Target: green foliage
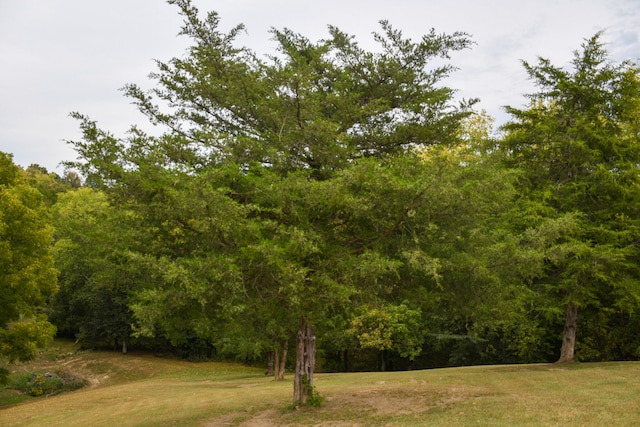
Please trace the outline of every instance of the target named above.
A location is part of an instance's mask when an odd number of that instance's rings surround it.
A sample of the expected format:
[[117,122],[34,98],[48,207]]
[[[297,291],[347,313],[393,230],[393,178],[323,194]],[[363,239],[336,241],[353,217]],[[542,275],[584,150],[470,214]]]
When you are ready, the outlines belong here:
[[[95,123],[78,114],[87,142],[74,143],[79,153],[88,162],[80,166],[92,181],[108,183],[121,179],[129,166],[140,165],[136,158],[148,156],[161,165],[201,171],[230,161],[241,165],[264,164],[281,174],[303,170],[316,179],[325,179],[360,157],[382,157],[403,151],[412,146],[450,140],[455,135],[459,121],[467,115],[470,102],[457,107],[452,105],[453,91],[438,84],[454,70],[446,61],[452,52],[468,48],[472,43],[465,33],[439,34],[432,30],[417,42],[407,39],[387,22],[381,22],[381,32],[374,35],[379,50],[372,52],[362,49],[352,37],[333,27],[329,27],[329,37],[316,43],[287,29],[273,31],[278,53],[263,60],[255,52],[234,46],[235,38],[244,27],[238,25],[226,34],[219,30],[220,17],[212,11],[202,20],[191,1],[172,1],[178,6],[185,23],[181,33],[192,39],[193,45],[184,56],[158,65],[158,71],[151,76],[158,86],[146,92],[135,84],[126,85],[125,91],[152,123],[162,125],[168,132],[160,138],[149,138],[136,129],[129,140],[121,141],[95,127]],[[169,105],[174,108],[165,111],[158,105]]]
[[47,395],[51,395],[66,391],[72,391],[86,386],[86,381],[77,378],[63,371],[56,371],[55,373],[45,372],[17,372],[10,375],[7,387],[17,390],[35,397]]
[[413,310],[406,305],[402,304],[376,308],[376,307],[364,309],[363,313],[353,318],[347,334],[355,337],[362,348],[372,348],[380,351],[392,350],[409,359],[413,360],[422,350],[424,335],[423,325],[421,323],[421,311]]
[[82,183],[80,177],[74,171],[66,171],[62,178],[54,172],[49,173],[45,168],[33,163],[24,171],[31,185],[39,190],[42,195],[47,206],[51,206],[56,203],[58,194],[62,193],[69,190],[80,187]]
[[321,407],[325,399],[317,390],[315,386],[310,385],[306,375],[302,379],[302,385],[307,391],[305,394],[308,396],[306,401],[304,404],[305,406],[316,407]]
[[532,286],[549,298],[546,302],[550,312],[571,305],[582,309],[590,307],[630,313],[637,310],[640,299],[640,283],[637,266],[637,249],[638,223],[634,218],[640,198],[640,183],[638,171],[640,156],[638,133],[628,132],[636,127],[640,87],[637,68],[629,62],[611,64],[599,33],[584,43],[581,50],[575,52],[571,70],[562,69],[541,58],[536,66],[524,62],[525,69],[541,90],[531,96],[530,108],[523,110],[508,108],[515,119],[504,128],[508,133],[504,143],[508,164],[522,169],[525,173],[521,188],[525,206],[536,206],[536,216],[525,214],[532,222],[530,226],[547,228],[544,224],[571,216],[571,225],[553,234],[544,247],[544,273],[532,280]]
[[[408,40],[385,20],[374,37],[378,49],[366,51],[350,36],[331,26],[327,39],[314,42],[287,29],[272,31],[277,53],[263,58],[235,44],[242,25],[223,33],[215,11],[202,18],[189,0],[173,0],[184,19],[182,33],[193,41],[185,55],[158,64],[150,91],[130,83],[123,91],[161,132],[151,137],[135,127],[122,139],[100,129],[95,122],[77,112],[83,140],[72,142],[82,161],[73,163],[92,187],[59,195],[54,210],[57,232],[56,253],[62,289],[52,308],[59,329],[93,342],[149,338],[198,351],[215,347],[217,354],[255,361],[293,337],[302,317],[333,340],[334,350],[369,348],[414,360],[423,352],[425,330],[442,337],[439,350],[448,349],[447,361],[524,361],[546,359],[555,349],[547,337],[555,335],[567,304],[631,316],[640,301],[637,261],[638,222],[635,211],[640,200],[638,135],[639,87],[637,70],[629,64],[611,65],[597,35],[577,52],[571,72],[551,65],[547,59],[524,67],[540,87],[527,110],[508,109],[514,116],[501,141],[493,138],[491,117],[470,111],[473,101],[453,106],[453,90],[440,85],[454,69],[446,61],[452,53],[471,46],[467,34],[438,35],[433,30],[417,41]],[[602,319],[592,338],[603,335],[610,322]]]
[[46,346],[51,340],[55,334],[56,328],[47,320],[46,315],[39,314],[33,317],[9,323],[6,328],[0,330],[0,354],[11,361],[22,360],[29,360],[34,357],[38,349]]
[[[394,300],[403,274],[415,277],[427,269],[436,278],[438,262],[426,252],[418,234],[433,211],[451,209],[453,195],[438,190],[437,167],[429,168],[411,149],[457,140],[459,123],[468,115],[473,101],[453,106],[453,90],[439,85],[454,69],[444,61],[454,52],[471,46],[467,34],[440,35],[432,31],[416,42],[407,39],[387,22],[381,22],[381,32],[374,35],[379,50],[371,52],[362,49],[351,36],[329,26],[329,38],[315,43],[289,30],[272,30],[278,54],[262,59],[247,49],[233,46],[242,25],[222,34],[218,15],[211,11],[203,20],[189,1],[174,1],[184,19],[183,33],[194,43],[184,56],[159,64],[152,78],[157,86],[147,92],[132,83],[124,91],[153,123],[161,126],[165,133],[154,138],[134,128],[124,140],[101,130],[88,118],[77,113],[84,140],[72,143],[83,161],[74,164],[93,186],[100,187],[117,209],[128,213],[118,222],[137,229],[123,257],[127,263],[110,269],[120,276],[137,275],[127,302],[135,317],[135,333],[141,336],[163,336],[177,346],[193,334],[242,359],[255,359],[293,335],[301,317],[309,319],[321,330],[331,317],[378,298]],[[93,282],[97,266],[89,266]]]
[[57,239],[54,249],[56,265],[60,272],[59,281],[61,289],[52,302],[51,318],[63,335],[74,336],[87,346],[111,345],[128,341],[131,331],[132,316],[128,307],[130,294],[133,288],[141,285],[141,279],[132,266],[128,254],[135,244],[135,222],[129,213],[113,209],[104,193],[90,188],[82,188],[59,195],[57,203],[52,207]]
[[0,357],[10,361],[21,360],[28,360],[34,357],[37,349],[46,345],[54,335],[55,329],[46,319],[42,312],[48,300],[57,290],[56,272],[50,250],[52,231],[49,215],[40,192],[29,184],[22,170],[13,164],[11,156],[0,152],[0,272]]

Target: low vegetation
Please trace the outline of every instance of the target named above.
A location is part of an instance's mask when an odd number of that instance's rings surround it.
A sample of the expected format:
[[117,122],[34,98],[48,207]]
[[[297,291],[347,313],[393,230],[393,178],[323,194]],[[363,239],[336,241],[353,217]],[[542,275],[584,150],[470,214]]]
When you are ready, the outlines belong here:
[[85,379],[88,385],[80,390],[46,397],[32,397],[7,388],[0,393],[0,421],[3,426],[153,426],[162,425],[185,426],[209,426],[330,425],[353,426],[494,425],[498,426],[527,425],[606,425],[627,426],[636,425],[640,412],[637,402],[640,398],[640,362],[482,366],[414,371],[375,373],[328,373],[316,375],[316,388],[325,399],[320,407],[292,408],[289,382],[275,382],[260,368],[231,363],[213,362],[196,363],[155,357],[148,354],[122,354],[103,352],[74,351],[71,343],[56,342],[52,348],[32,363],[14,366],[14,373],[61,369]]
[[8,385],[11,389],[17,390],[32,396],[53,395],[65,391],[71,391],[85,386],[86,382],[62,370],[57,370],[53,373],[49,372],[29,372],[17,373],[11,376],[11,380]]

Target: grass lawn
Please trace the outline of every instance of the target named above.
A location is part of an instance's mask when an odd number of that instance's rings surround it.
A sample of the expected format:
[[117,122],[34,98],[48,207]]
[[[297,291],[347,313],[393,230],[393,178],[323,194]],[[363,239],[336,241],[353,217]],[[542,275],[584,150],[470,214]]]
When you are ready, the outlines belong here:
[[92,384],[80,390],[47,397],[26,398],[10,390],[0,391],[0,426],[258,426],[285,425],[370,426],[543,426],[564,425],[587,426],[637,426],[640,422],[640,362],[633,362],[561,365],[551,364],[468,367],[404,372],[316,374],[316,387],[325,400],[321,408],[291,409],[292,387],[290,374],[285,382],[274,382],[264,375],[264,370],[230,363],[194,363],[158,358],[148,355],[69,351],[69,344],[58,343],[35,363],[14,367],[18,370],[64,369],[86,378]]

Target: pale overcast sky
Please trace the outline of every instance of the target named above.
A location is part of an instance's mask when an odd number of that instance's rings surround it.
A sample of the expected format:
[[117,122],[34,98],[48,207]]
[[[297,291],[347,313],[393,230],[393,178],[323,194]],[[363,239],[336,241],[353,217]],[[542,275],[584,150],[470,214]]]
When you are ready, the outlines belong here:
[[[159,0],[0,0],[0,151],[12,153],[16,163],[24,167],[34,162],[61,174],[60,161],[76,159],[75,153],[64,141],[80,138],[77,122],[68,116],[73,110],[88,115],[103,128],[121,137],[131,124],[146,122],[119,90],[125,83],[137,83],[148,89],[151,84],[146,75],[155,70],[154,58],[164,61],[183,54],[188,42],[187,37],[177,37],[182,22],[176,7]],[[521,106],[524,102],[523,94],[533,91],[519,60],[535,61],[537,56],[547,57],[556,65],[566,65],[585,39],[602,30],[610,52],[615,60],[629,59],[636,60],[640,57],[640,0],[259,0],[193,0],[202,13],[215,9],[221,16],[223,30],[244,22],[248,31],[238,41],[261,54],[273,53],[274,43],[270,40],[269,29],[287,27],[316,41],[327,36],[327,25],[334,25],[355,36],[362,46],[373,48],[371,33],[379,29],[378,20],[385,19],[416,41],[432,27],[438,32],[468,32],[477,44],[470,50],[454,53],[453,64],[460,68],[446,83],[465,98],[480,97],[479,108],[485,109],[501,123],[508,119],[501,106]]]

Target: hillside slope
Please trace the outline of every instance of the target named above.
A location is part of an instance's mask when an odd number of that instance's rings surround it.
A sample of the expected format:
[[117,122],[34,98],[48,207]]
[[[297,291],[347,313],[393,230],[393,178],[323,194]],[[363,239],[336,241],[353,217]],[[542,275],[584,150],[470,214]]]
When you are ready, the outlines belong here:
[[402,372],[317,374],[316,387],[325,400],[321,408],[291,409],[292,386],[290,381],[274,382],[262,370],[237,364],[216,362],[196,363],[159,358],[144,354],[123,354],[103,352],[62,352],[56,357],[49,356],[17,369],[66,369],[89,380],[89,386],[77,391],[49,397],[30,399],[16,405],[0,407],[0,426],[211,426],[227,425],[244,426],[299,425],[366,426],[456,426],[467,425],[526,426],[563,425],[600,426],[604,425],[635,426],[640,418],[640,362],[561,365],[545,364],[533,365],[486,366]]

